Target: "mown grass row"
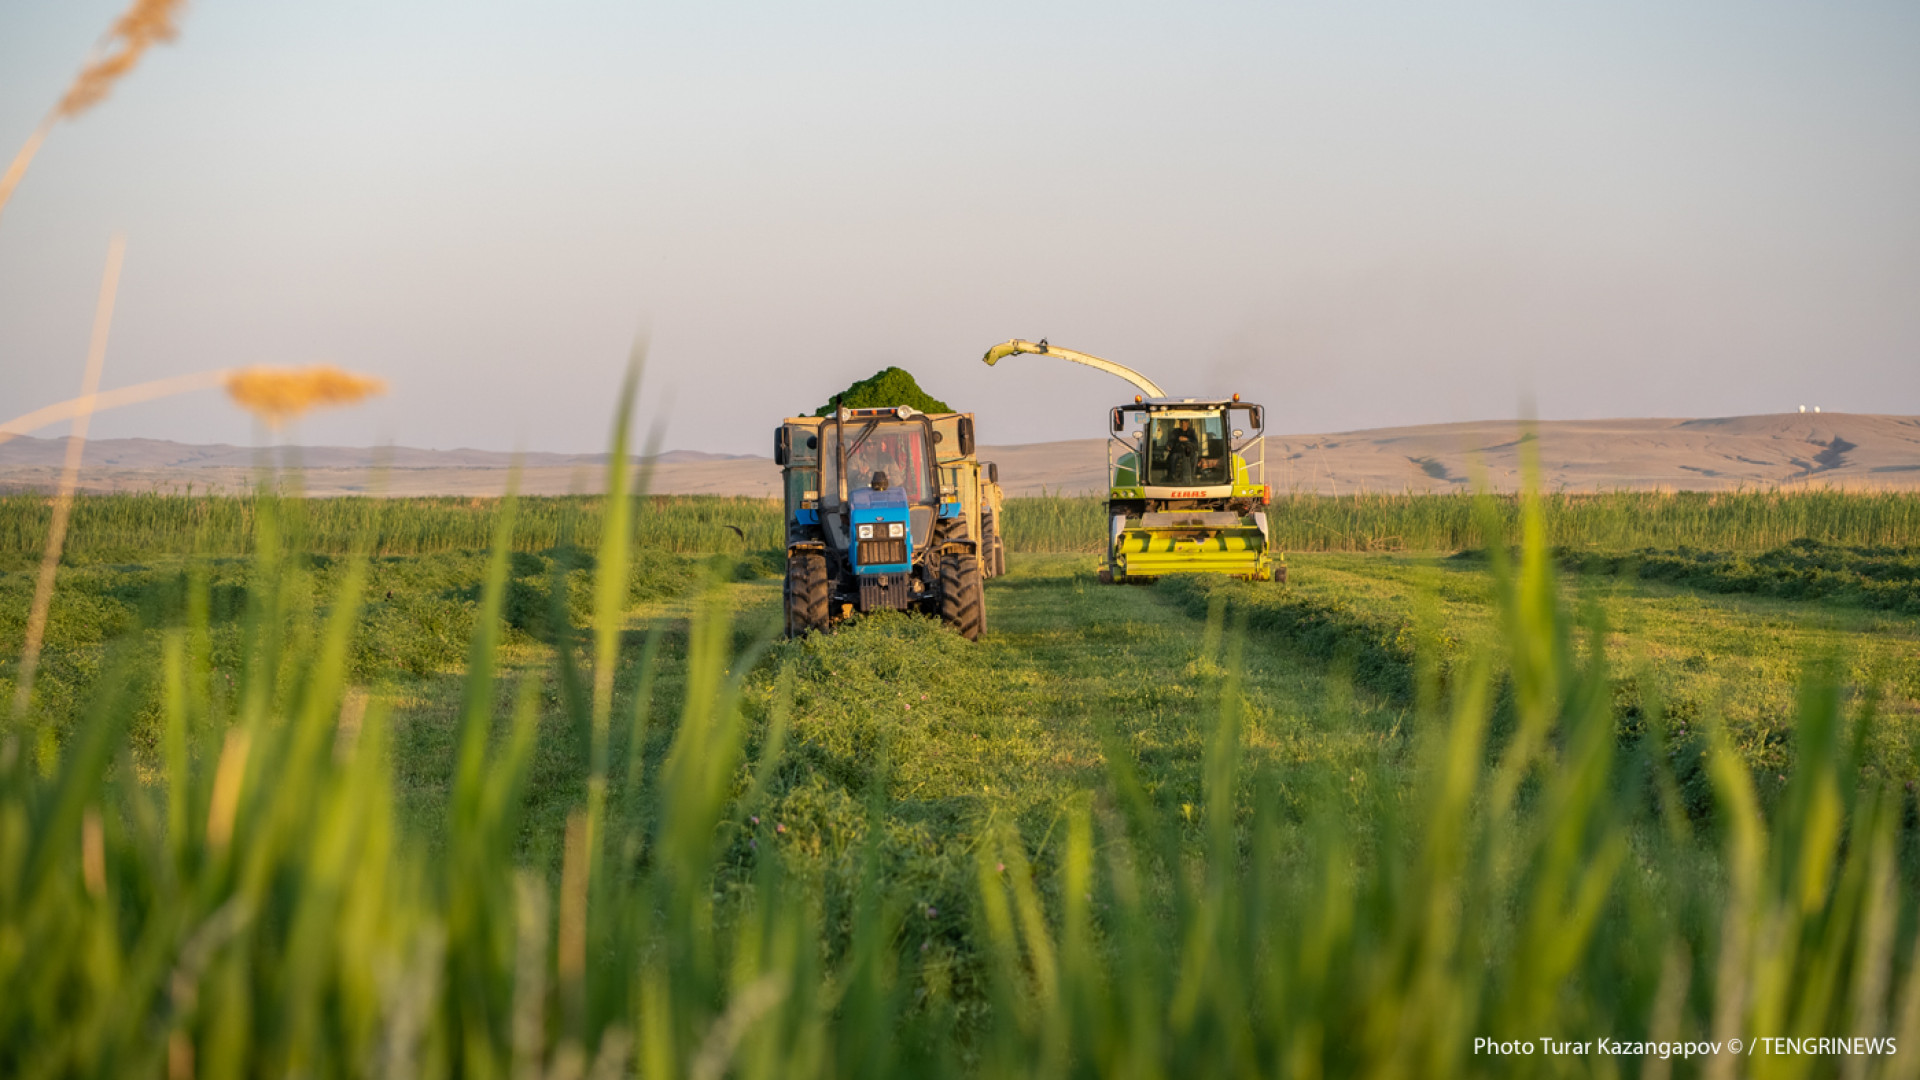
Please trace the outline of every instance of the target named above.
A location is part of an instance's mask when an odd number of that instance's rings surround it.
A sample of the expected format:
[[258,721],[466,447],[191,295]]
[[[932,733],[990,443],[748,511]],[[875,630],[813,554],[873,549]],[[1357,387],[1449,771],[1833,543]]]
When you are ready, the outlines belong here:
[[1335,664],[1355,683],[1404,705],[1413,703],[1422,660],[1433,665],[1432,674],[1443,685],[1455,664],[1461,659],[1460,642],[1435,625],[1423,631],[1409,615],[1371,610],[1344,599],[1314,597],[1266,583],[1249,583],[1218,576],[1180,575],[1159,581],[1155,586],[1195,617],[1204,617],[1218,604],[1247,631],[1284,643],[1289,649],[1328,664]]
[[1920,614],[1920,547],[1844,545],[1803,538],[1759,553],[1690,549],[1664,550],[1649,548],[1624,553],[1562,552],[1563,564],[1573,572],[1625,576],[1676,583],[1713,592],[1750,594],[1800,600],[1820,600],[1873,610]]
[[[39,728],[48,738],[63,738],[82,720],[92,689],[113,661],[144,669],[157,663],[168,627],[179,623],[190,596],[205,604],[204,638],[211,668],[222,680],[244,668],[248,610],[258,591],[278,584],[260,579],[258,563],[248,558],[156,558],[148,553],[142,565],[86,565],[62,569],[46,627],[45,650],[34,689]],[[349,571],[361,573],[367,594],[348,644],[346,678],[361,686],[434,678],[461,665],[473,635],[488,555],[483,551],[379,558],[358,562],[346,556],[297,556],[311,605],[322,606]],[[591,548],[562,547],[540,552],[512,552],[501,616],[510,642],[522,646],[553,642],[557,631],[590,624],[596,562]],[[643,604],[681,595],[705,577],[704,557],[645,550],[631,559],[627,602]],[[11,693],[34,586],[32,573],[0,571],[0,693]],[[162,728],[159,687],[146,679],[126,702],[134,712],[126,733],[143,756],[156,750]],[[750,558],[735,565],[741,577],[777,573],[779,569]]]
[[[1561,495],[1541,498],[1551,544],[1605,551],[1689,547],[1742,551],[1768,550],[1802,537],[1840,545],[1909,545],[1920,532],[1920,493],[1795,492]],[[1286,496],[1268,514],[1277,546],[1293,551],[1464,550],[1512,540],[1521,510],[1517,498],[1496,496],[1494,518],[1477,515],[1471,495]],[[76,503],[68,562],[136,562],[156,552],[241,554],[251,550],[259,504],[254,497],[118,494],[84,497]],[[344,497],[301,501],[282,512],[300,551],[402,555],[485,550],[501,505],[497,499]],[[779,501],[741,497],[657,496],[642,500],[636,541],[640,548],[681,553],[779,550],[785,541]],[[1008,500],[1004,524],[1010,549],[1017,552],[1100,552],[1106,535],[1102,502],[1092,497],[1041,496]],[[543,551],[599,532],[607,501],[599,496],[522,499],[516,550]],[[51,509],[41,496],[0,495],[0,569],[32,565],[45,534]]]
[[[1359,597],[1318,594],[1195,574],[1165,579],[1156,586],[1190,614],[1202,618],[1215,607],[1263,642],[1315,659],[1335,675],[1405,708],[1418,707],[1422,691],[1445,693],[1484,656],[1440,606],[1415,603],[1412,610],[1376,606]],[[1657,749],[1672,780],[1676,805],[1691,821],[1709,820],[1714,808],[1713,784],[1708,771],[1709,731],[1716,731],[1730,754],[1750,773],[1763,802],[1779,796],[1776,773],[1795,757],[1798,734],[1794,715],[1731,718],[1715,687],[1703,691],[1642,661],[1638,667],[1612,672],[1605,706],[1623,750]],[[1908,760],[1912,737],[1890,729],[1883,738],[1857,748],[1863,767],[1902,783],[1920,770],[1920,761]],[[1498,725],[1510,723],[1515,700],[1508,671],[1494,667],[1490,707]],[[1885,683],[1849,687],[1852,694],[1889,691],[1890,673],[1871,674]],[[1829,666],[1824,677],[1840,679],[1840,669]]]

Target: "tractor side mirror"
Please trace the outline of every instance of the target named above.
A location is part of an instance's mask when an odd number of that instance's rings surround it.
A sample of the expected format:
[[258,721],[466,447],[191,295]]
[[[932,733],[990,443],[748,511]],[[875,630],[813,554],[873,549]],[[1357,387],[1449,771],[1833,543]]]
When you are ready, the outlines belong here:
[[1125,420],[1122,409],[1117,407],[1112,409],[1110,414],[1111,430],[1116,433],[1122,432],[1125,427]]
[[971,456],[975,450],[975,444],[973,420],[971,416],[964,416],[959,419],[958,428],[959,451],[961,456]]
[[1252,427],[1256,429],[1264,429],[1264,414],[1262,406],[1254,405],[1249,408],[1249,422]]
[[776,429],[775,438],[774,454],[775,464],[782,467],[786,466],[789,460],[791,443],[791,433],[789,428],[784,425]]
[[999,481],[999,476],[997,467],[997,463],[989,462],[986,467],[987,474],[989,482],[997,484]]

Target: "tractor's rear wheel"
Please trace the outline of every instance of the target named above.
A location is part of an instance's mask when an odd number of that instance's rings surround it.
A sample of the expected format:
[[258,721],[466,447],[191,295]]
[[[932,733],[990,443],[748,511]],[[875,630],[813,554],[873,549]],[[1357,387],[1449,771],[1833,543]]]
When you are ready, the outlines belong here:
[[983,576],[979,558],[971,554],[950,554],[943,558],[941,564],[941,619],[970,641],[977,641],[984,631],[985,619]]
[[802,551],[789,554],[785,587],[787,636],[799,637],[810,631],[827,629],[830,616],[830,585],[825,557],[818,552]]

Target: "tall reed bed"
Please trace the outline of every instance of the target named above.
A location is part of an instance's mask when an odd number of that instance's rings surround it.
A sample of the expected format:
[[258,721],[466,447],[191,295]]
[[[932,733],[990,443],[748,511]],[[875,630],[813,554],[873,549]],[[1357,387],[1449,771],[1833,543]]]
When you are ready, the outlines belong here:
[[[1920,493],[1627,493],[1545,496],[1540,499],[1551,544],[1616,552],[1647,547],[1762,551],[1803,537],[1839,544],[1911,544],[1920,536]],[[1487,527],[1467,495],[1357,496],[1300,495],[1277,501],[1268,513],[1277,545],[1293,551],[1457,550],[1487,546]],[[339,497],[289,503],[281,513],[303,549],[328,554],[402,555],[484,550],[495,527],[501,500],[457,497],[399,498]],[[89,496],[76,503],[69,561],[134,561],[152,552],[247,553],[254,541],[258,502],[253,496],[197,496],[141,493]],[[779,501],[748,497],[652,496],[639,508],[636,544],[680,554],[779,549],[785,545]],[[1106,535],[1102,501],[1089,497],[1044,496],[1008,499],[1004,522],[1009,549],[1018,552],[1100,552]],[[541,551],[599,531],[606,500],[598,496],[521,498],[515,550]],[[14,565],[39,556],[51,509],[42,495],[0,495],[0,561]],[[1513,497],[1495,497],[1497,532],[1514,536],[1522,503]]]
[[[1594,495],[1558,494],[1538,498],[1551,545],[1602,550],[1691,547],[1731,550],[1765,550],[1802,538],[1849,545],[1910,544],[1920,537],[1920,492],[1856,493],[1814,490],[1795,492],[1696,493],[1620,492]],[[1524,500],[1498,495],[1490,503],[1499,512],[1490,520],[1478,514],[1474,495],[1360,495],[1342,496],[1296,495],[1279,498],[1268,511],[1272,534],[1278,547],[1291,551],[1462,550],[1503,542],[1515,535]],[[1009,500],[1006,516],[1009,547],[1019,552],[1100,552],[1107,535],[1099,498],[1050,496]]]
[[[281,528],[302,551],[338,555],[360,552],[380,556],[486,550],[497,530],[502,500],[448,497],[392,499],[345,497],[277,502]],[[87,496],[74,506],[68,561],[138,561],[143,553],[245,554],[255,549],[263,500],[254,496],[195,496],[141,493]],[[678,553],[732,552],[784,547],[784,531],[778,502],[746,497],[653,496],[640,501],[634,542],[642,547]],[[543,551],[568,543],[589,543],[602,531],[607,499],[596,497],[520,498],[513,537],[515,551]],[[0,559],[17,563],[43,547],[50,508],[43,496],[0,495]]]
[[[521,506],[499,507],[471,650],[443,843],[423,844],[395,816],[389,706],[345,676],[364,572],[344,573],[323,619],[314,616],[306,560],[289,558],[281,503],[252,502],[255,568],[240,677],[230,688],[210,676],[205,591],[192,592],[153,673],[109,665],[87,720],[52,758],[36,760],[10,730],[0,754],[0,1067],[4,1075],[849,1076],[1915,1076],[1920,1039],[1913,798],[1862,764],[1873,708],[1844,716],[1829,668],[1810,656],[1791,783],[1769,807],[1708,718],[1711,800],[1692,814],[1678,795],[1658,707],[1630,738],[1615,728],[1603,624],[1562,609],[1543,506],[1519,504],[1520,562],[1491,549],[1500,645],[1455,667],[1444,691],[1425,666],[1404,728],[1381,744],[1379,765],[1319,776],[1303,794],[1248,766],[1239,657],[1246,635],[1218,608],[1194,686],[1210,702],[1199,805],[1167,807],[1143,786],[1124,741],[1107,739],[1104,777],[1038,833],[990,820],[970,839],[976,870],[962,985],[936,981],[924,965],[913,886],[891,877],[874,828],[835,878],[815,877],[755,809],[807,767],[788,725],[798,643],[773,650],[782,685],[764,710],[743,708],[744,679],[768,656],[764,642],[737,653],[718,592],[692,618],[680,716],[654,718],[643,684],[630,711],[611,707],[633,523],[618,480],[599,531],[591,634],[559,642],[550,674],[586,736],[589,766],[551,876],[516,855],[542,677],[502,681],[494,664]],[[163,763],[149,775],[133,767],[123,736],[139,680],[152,677],[164,690]],[[864,793],[877,824],[888,795],[882,766]]]

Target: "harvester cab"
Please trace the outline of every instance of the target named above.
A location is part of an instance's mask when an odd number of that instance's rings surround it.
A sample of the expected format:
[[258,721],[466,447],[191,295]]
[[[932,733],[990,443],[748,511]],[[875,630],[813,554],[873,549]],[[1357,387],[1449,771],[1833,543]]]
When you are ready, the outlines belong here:
[[[977,543],[966,531],[963,504],[941,480],[935,447],[946,432],[936,432],[932,418],[907,406],[893,409],[839,409],[832,417],[789,417],[776,432],[775,456],[784,476],[788,566],[785,600],[788,635],[823,629],[856,611],[920,610],[937,615],[973,640],[984,630],[984,606]],[[954,426],[953,438],[971,454],[972,417]]]
[[1108,419],[1108,550],[1099,578],[1107,582],[1148,581],[1173,573],[1219,573],[1254,580],[1285,580],[1285,566],[1273,557],[1267,510],[1271,491],[1265,481],[1264,409],[1234,395],[1226,399],[1175,398],[1141,374],[1111,361],[1040,342],[1013,340],[994,347],[984,358],[990,366],[1009,355],[1028,353],[1052,355],[1114,374],[1140,389],[1131,403],[1111,408]]
[[1236,398],[1225,400],[1143,398],[1111,410],[1108,449],[1110,487],[1108,496],[1109,558],[1102,577],[1116,581],[1152,579],[1169,573],[1210,572],[1266,581],[1275,576],[1266,508],[1271,498],[1265,480],[1264,409]]

